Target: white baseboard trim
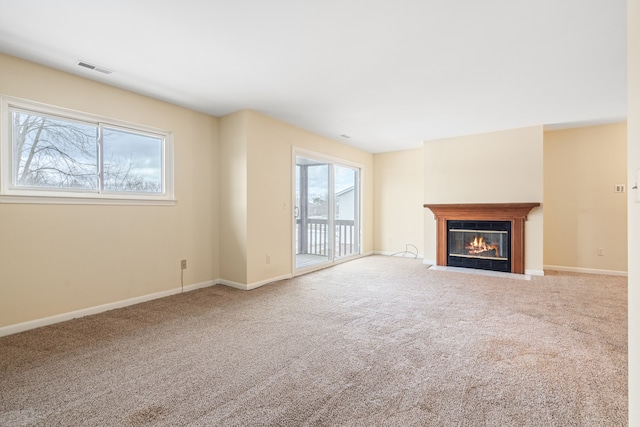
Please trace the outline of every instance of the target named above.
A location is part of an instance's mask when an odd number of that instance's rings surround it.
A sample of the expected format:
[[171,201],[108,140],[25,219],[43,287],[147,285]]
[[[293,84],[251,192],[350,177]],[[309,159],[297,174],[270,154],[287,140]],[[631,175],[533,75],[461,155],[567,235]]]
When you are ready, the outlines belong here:
[[433,260],[423,259],[423,264],[428,265],[435,265],[437,264],[435,260]]
[[[37,328],[54,324],[111,310],[125,307],[181,293],[183,292],[181,287],[129,299],[78,310],[16,324],[0,327],[0,337],[14,334]],[[215,282],[213,280],[186,286],[184,287],[184,292],[186,292],[215,285]]]
[[261,281],[248,284],[244,284],[237,282],[221,279],[216,280],[216,283],[219,284],[237,289],[244,290],[250,290],[255,289],[268,284],[282,280],[289,279],[293,277],[291,274],[287,274],[277,277],[268,279]]
[[602,275],[607,275],[627,277],[628,275],[627,271],[610,270],[602,269],[597,269],[574,267],[562,266],[548,265],[544,265],[544,269],[547,270],[559,271],[579,273],[593,274]]

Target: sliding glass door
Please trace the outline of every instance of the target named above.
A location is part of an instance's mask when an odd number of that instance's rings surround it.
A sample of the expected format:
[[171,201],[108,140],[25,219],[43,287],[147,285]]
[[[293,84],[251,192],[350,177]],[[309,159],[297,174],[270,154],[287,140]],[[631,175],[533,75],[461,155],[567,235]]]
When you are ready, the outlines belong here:
[[296,230],[296,269],[327,263],[330,259],[329,220],[330,216],[329,207],[329,177],[330,168],[328,163],[302,157],[296,157],[296,205],[295,210]]
[[296,270],[312,268],[330,263],[340,258],[360,254],[359,238],[360,234],[359,217],[359,201],[360,197],[359,178],[360,170],[356,167],[344,165],[307,155],[296,155],[295,170],[295,242],[295,264]]

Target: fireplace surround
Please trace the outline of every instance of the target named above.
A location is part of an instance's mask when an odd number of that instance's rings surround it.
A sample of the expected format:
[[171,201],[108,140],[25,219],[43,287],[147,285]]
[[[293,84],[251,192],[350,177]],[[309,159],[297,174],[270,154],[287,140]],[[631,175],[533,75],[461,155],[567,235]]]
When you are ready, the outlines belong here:
[[[436,264],[442,266],[456,266],[524,274],[525,268],[525,236],[524,223],[530,210],[541,205],[539,203],[499,203],[495,204],[425,204],[424,207],[430,209],[434,214],[437,224]],[[453,229],[454,236],[450,236]]]

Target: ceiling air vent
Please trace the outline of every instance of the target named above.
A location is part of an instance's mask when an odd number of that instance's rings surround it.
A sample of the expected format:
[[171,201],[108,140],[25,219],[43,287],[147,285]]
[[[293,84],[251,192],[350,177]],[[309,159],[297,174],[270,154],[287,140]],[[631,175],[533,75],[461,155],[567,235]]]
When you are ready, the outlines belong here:
[[111,70],[107,69],[103,67],[101,67],[82,61],[78,61],[77,65],[88,69],[103,73],[104,74],[111,74],[114,72]]

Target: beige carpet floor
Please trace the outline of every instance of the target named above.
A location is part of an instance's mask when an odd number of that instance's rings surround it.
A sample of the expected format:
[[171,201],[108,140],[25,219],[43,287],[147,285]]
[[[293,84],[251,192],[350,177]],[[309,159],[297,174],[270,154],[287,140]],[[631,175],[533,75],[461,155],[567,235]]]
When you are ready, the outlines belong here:
[[0,426],[547,426],[627,426],[627,278],[549,272],[530,281],[429,270],[420,260],[371,256],[247,292],[216,286],[0,338]]

